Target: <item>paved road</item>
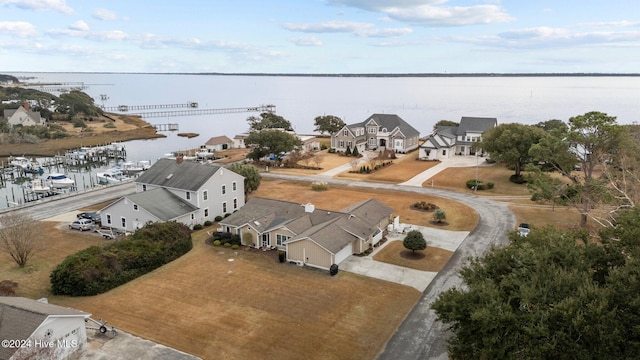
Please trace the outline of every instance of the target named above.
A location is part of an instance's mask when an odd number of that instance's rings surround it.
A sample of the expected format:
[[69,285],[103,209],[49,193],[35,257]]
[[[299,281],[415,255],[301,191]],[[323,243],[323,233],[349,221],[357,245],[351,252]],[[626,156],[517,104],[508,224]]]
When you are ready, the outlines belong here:
[[128,182],[123,184],[112,185],[72,194],[59,197],[46,198],[38,201],[32,202],[18,209],[13,208],[3,209],[0,213],[15,210],[16,212],[25,213],[35,220],[41,220],[92,205],[119,198],[127,194],[131,194],[135,193],[135,186],[133,182]]
[[515,228],[515,217],[505,204],[496,202],[480,196],[454,192],[441,189],[399,185],[348,181],[324,177],[294,176],[269,173],[261,175],[265,177],[305,181],[316,181],[320,180],[339,185],[367,188],[384,189],[434,195],[458,201],[474,208],[480,217],[478,225],[460,245],[448,263],[431,282],[415,306],[389,341],[377,359],[381,360],[448,359],[447,346],[447,341],[449,334],[444,324],[437,321],[435,313],[429,306],[440,293],[454,287],[459,287],[463,284],[457,272],[465,263],[469,257],[477,256],[482,254],[493,245],[506,244],[508,240],[506,233]]

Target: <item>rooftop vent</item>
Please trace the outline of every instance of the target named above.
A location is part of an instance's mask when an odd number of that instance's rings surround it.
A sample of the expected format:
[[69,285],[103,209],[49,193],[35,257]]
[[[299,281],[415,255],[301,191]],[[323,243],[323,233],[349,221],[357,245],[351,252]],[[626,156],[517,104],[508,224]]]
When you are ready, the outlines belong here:
[[312,203],[308,203],[304,205],[305,211],[307,213],[313,213],[315,209],[315,207]]
[[168,180],[172,178],[173,177],[173,173],[172,173],[168,175],[167,174],[166,180]]

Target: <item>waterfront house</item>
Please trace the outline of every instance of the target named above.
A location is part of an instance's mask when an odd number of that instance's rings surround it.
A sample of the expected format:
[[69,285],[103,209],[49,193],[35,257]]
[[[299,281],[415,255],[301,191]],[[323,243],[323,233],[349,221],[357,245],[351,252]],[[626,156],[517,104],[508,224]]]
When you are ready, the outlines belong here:
[[440,160],[450,158],[457,155],[475,155],[477,151],[481,152],[481,149],[475,150],[472,145],[482,140],[482,135],[491,128],[497,126],[497,119],[486,117],[462,117],[458,126],[439,126],[425,141],[420,147],[418,157],[425,160]]
[[204,145],[204,149],[206,149],[212,152],[225,150],[233,148],[233,141],[226,136],[218,136],[210,138]]
[[[31,358],[64,359],[69,358],[73,353],[85,345],[87,341],[85,319],[89,318],[90,314],[73,309],[55,305],[44,302],[22,297],[8,297],[0,296],[0,337],[3,341],[4,346],[0,347],[0,359],[33,359]],[[4,344],[5,340],[17,341],[19,345],[9,346]],[[28,343],[32,346],[24,346]]]
[[4,109],[4,117],[8,122],[11,127],[19,125],[24,126],[46,125],[46,119],[41,117],[40,112],[30,110],[29,102],[25,101],[18,109]]
[[191,227],[197,224],[202,224],[206,221],[214,221],[217,216],[223,216],[239,209],[244,205],[244,177],[223,167],[182,160],[178,159],[160,159],[135,180],[136,193],[121,198],[101,210],[101,224],[118,230],[131,232],[143,226],[146,222],[167,221],[177,221]]
[[243,244],[257,248],[285,250],[287,261],[327,270],[334,264],[339,264],[350,255],[361,253],[374,246],[381,240],[388,224],[390,223],[393,210],[375,199],[371,199],[357,203],[340,211],[332,211],[317,209],[310,203],[305,204],[261,198],[251,198],[244,207],[219,223],[222,231],[238,234]]
[[406,153],[419,147],[419,131],[395,114],[374,114],[362,122],[346,125],[341,129],[331,135],[331,147],[339,151],[345,151],[348,147],[351,151],[357,146],[359,154],[366,150],[380,150],[389,149],[399,153]]

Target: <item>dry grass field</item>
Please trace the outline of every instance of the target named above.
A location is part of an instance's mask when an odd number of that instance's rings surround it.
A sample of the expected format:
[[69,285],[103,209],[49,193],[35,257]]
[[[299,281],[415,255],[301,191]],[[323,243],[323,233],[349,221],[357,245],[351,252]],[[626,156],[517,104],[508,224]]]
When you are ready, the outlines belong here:
[[457,231],[472,231],[478,223],[478,214],[471,208],[463,204],[435,196],[421,195],[399,191],[390,191],[369,189],[365,190],[356,188],[330,185],[328,191],[311,191],[309,183],[279,180],[263,179],[259,188],[250,195],[255,196],[297,202],[302,204],[311,203],[319,209],[337,211],[355,203],[371,198],[375,198],[395,210],[393,215],[400,215],[400,222],[424,226],[431,226],[432,213],[419,211],[410,209],[411,204],[420,201],[436,204],[446,212],[448,225],[444,227],[437,226],[441,229]]
[[313,157],[306,160],[299,161],[298,164],[308,166],[315,166],[319,164],[320,170],[313,170],[289,168],[272,167],[268,170],[274,173],[296,175],[315,175],[348,163],[354,160],[354,158],[328,153],[328,150],[323,150],[315,153],[314,156],[319,159],[317,164]]
[[[351,169],[341,173],[335,178],[359,181],[369,181],[387,183],[401,183],[408,180],[422,172],[438,164],[438,162],[430,161],[421,161],[416,159],[417,155],[416,151],[407,154],[398,156],[398,158],[391,160],[393,163],[369,174],[351,173],[350,170],[356,170],[362,165],[358,165],[356,169]],[[373,167],[371,163],[363,164],[363,165]]]
[[454,253],[440,248],[428,246],[425,250],[414,253],[404,248],[402,241],[395,240],[387,244],[377,253],[373,257],[374,260],[423,271],[439,272],[446,264]]

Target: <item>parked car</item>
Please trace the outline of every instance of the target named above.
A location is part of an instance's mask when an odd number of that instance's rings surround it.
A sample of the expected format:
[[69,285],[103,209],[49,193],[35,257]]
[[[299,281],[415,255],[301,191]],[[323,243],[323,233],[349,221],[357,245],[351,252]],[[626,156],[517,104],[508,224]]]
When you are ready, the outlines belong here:
[[77,219],[88,219],[95,223],[97,223],[101,221],[100,213],[98,212],[93,211],[91,212],[84,212],[77,214]]
[[94,225],[92,220],[83,218],[81,219],[76,220],[69,224],[69,229],[74,229],[82,231],[92,230]]
[[525,223],[522,223],[518,226],[517,230],[519,235],[525,237],[530,233],[530,229],[529,224]]

